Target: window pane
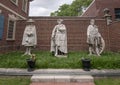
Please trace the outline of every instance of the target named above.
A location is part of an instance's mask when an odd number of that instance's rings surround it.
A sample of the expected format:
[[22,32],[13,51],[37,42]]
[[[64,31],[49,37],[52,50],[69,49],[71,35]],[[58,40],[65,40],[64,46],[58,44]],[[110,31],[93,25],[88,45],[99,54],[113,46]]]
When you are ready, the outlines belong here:
[[27,9],[27,0],[23,0],[23,4],[22,8],[26,13]]
[[9,24],[8,33],[8,37],[9,39],[13,39],[14,26],[14,24],[15,22],[11,20],[9,20]]
[[120,19],[120,8],[115,8],[115,17],[116,19]]

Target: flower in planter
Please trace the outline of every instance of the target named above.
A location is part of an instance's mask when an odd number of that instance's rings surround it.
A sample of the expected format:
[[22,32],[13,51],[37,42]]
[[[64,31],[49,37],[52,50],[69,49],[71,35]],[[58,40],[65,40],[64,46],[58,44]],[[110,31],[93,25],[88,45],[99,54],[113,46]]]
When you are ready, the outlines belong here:
[[36,55],[34,54],[31,55],[31,60],[34,61],[36,60]]
[[33,54],[32,53],[31,58],[27,59],[28,69],[28,71],[33,71],[34,70],[36,61],[35,54]]

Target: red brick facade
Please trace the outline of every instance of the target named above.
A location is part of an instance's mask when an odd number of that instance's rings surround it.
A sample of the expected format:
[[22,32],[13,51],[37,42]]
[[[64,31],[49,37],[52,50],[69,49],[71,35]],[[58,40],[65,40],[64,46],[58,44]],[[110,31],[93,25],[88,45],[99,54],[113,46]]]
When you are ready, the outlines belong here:
[[109,32],[110,41],[110,45],[111,51],[118,52],[120,52],[120,22],[115,22],[109,26],[110,34]]
[[[0,16],[4,16],[4,22],[3,35],[2,39],[0,41],[0,53],[3,52],[10,50],[10,51],[15,49],[16,45],[15,44],[15,40],[10,40],[12,41],[8,40],[7,41],[8,26],[9,22],[8,24],[9,16],[10,15],[16,17],[16,21],[19,20],[27,19],[28,18],[29,8],[29,0],[28,0],[27,5],[27,11],[26,12],[22,9],[23,1],[24,0],[18,0],[18,1],[17,5],[10,0],[0,0],[0,12],[1,10]],[[17,27],[18,26],[15,26],[15,30]],[[17,36],[17,35],[18,34],[14,35]]]
[[[18,4],[17,5],[15,4],[10,0],[0,0],[0,9],[3,11],[2,14],[6,13],[7,11],[9,15],[10,12],[10,14],[14,14],[16,16],[18,15],[16,15],[10,11],[9,10],[5,8],[6,7],[12,10],[13,11],[14,11],[20,15],[26,18],[28,17],[29,9],[28,11],[29,7],[29,1],[28,3],[27,7],[28,5],[27,11],[28,12],[26,12],[22,10],[22,6],[23,0],[18,0]],[[5,7],[2,6],[4,5]],[[4,10],[2,10],[2,9],[3,9]]]
[[112,15],[112,18],[114,21],[115,17],[115,8],[120,8],[120,0],[93,0],[93,1],[86,11],[84,12],[86,13],[82,13],[84,14],[80,17],[96,17],[103,18],[104,14],[103,10],[106,8],[108,8],[110,11],[110,15]]

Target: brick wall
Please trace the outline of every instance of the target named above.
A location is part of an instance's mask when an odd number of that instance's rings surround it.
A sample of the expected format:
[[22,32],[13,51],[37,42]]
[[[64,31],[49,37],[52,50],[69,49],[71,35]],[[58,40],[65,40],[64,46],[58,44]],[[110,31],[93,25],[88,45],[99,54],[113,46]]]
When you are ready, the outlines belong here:
[[120,0],[95,0],[95,2],[87,9],[85,13],[83,13],[82,17],[93,17],[91,16],[96,17],[103,18],[104,14],[103,10],[106,8],[108,8],[110,11],[110,15],[112,15],[112,18],[114,21],[115,17],[115,13],[114,8],[120,8]]
[[110,32],[110,47],[111,51],[118,52],[120,52],[120,22],[114,22],[113,24],[109,26]]
[[[89,21],[90,19],[83,18],[79,17],[44,17],[38,17],[36,18],[34,17],[36,27],[37,31],[38,44],[35,50],[40,50],[49,51],[50,49],[50,44],[51,34],[54,27],[57,23],[56,20],[59,18],[63,18],[64,20],[63,24],[65,24],[67,29],[68,43],[68,50],[71,51],[88,51],[88,46],[86,42],[86,38],[87,38],[86,34],[88,25],[89,25]],[[96,25],[98,25],[99,29],[99,31],[102,35],[105,41],[106,46],[105,51],[114,51],[116,52],[120,51],[120,44],[119,46],[120,38],[120,32],[119,28],[120,26],[120,22],[115,22],[108,26],[106,25],[106,21],[102,19],[96,19]],[[25,49],[24,46],[21,45],[23,34],[26,25],[26,21],[22,20],[18,20],[20,21],[17,21],[16,34],[15,40],[13,41],[6,41],[5,36],[7,35],[5,34],[4,33],[4,37],[2,41],[0,41],[0,52],[5,52],[17,50],[23,50]]]
[[82,14],[82,17],[96,17],[98,15],[98,11],[94,11],[97,10],[96,4],[95,0],[94,2],[92,2],[85,12]]
[[[71,51],[84,51],[88,50],[88,45],[86,43],[86,38],[87,38],[86,36],[87,28],[89,24],[89,20],[91,19],[85,19],[78,17],[62,17],[60,18],[64,18],[64,22],[63,22],[66,26],[67,30],[68,42],[68,50]],[[53,17],[45,18],[41,17],[33,18],[35,19],[35,23],[37,30],[37,32],[38,44],[36,49],[39,50],[50,50],[50,44],[51,34],[54,27],[57,23],[56,20],[59,18]],[[105,40],[106,44],[106,50],[109,50],[109,39],[108,32],[109,34],[108,30],[109,31],[106,25],[106,21],[105,20],[97,19],[95,24],[99,26],[99,30]],[[21,47],[22,38],[24,29],[26,24],[25,23],[27,22],[23,21],[18,21],[17,25],[16,34],[17,35],[16,38],[16,45],[20,46]]]

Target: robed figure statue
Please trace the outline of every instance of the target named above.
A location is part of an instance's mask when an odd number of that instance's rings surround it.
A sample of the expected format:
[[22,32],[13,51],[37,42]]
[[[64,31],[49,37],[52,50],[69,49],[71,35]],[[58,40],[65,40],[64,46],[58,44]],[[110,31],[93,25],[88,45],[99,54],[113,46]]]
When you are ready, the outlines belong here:
[[103,51],[105,47],[105,43],[101,35],[98,30],[98,26],[95,25],[95,20],[93,19],[91,19],[90,24],[87,29],[87,42],[89,46],[89,55],[95,54],[94,55],[100,56],[100,55]]
[[37,39],[36,28],[34,24],[34,20],[30,19],[27,21],[27,24],[24,31],[23,36],[22,45],[26,47],[26,53],[25,51],[24,55],[31,55],[31,49],[37,45]]
[[62,24],[63,20],[62,19],[58,19],[57,21],[58,25],[56,25],[53,29],[51,37],[51,51],[54,56],[59,57],[67,57],[67,52],[68,54],[67,47],[67,33],[66,28],[64,24]]

